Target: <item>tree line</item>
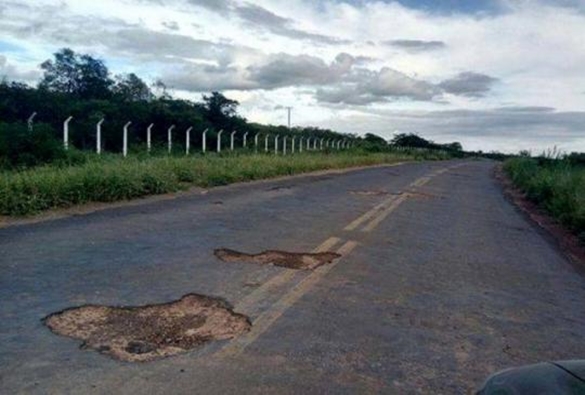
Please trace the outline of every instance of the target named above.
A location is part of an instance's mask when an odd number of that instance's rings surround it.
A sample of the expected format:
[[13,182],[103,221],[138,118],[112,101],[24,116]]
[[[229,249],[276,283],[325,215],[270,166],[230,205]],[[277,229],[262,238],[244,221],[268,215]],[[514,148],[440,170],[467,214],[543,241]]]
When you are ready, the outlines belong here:
[[[4,80],[0,83],[0,157],[11,162],[24,158],[27,165],[37,155],[40,162],[50,161],[50,152],[57,147],[52,139],[60,142],[64,119],[73,116],[69,130],[69,144],[81,150],[94,150],[96,145],[96,124],[103,118],[102,135],[102,150],[116,152],[122,150],[122,127],[131,120],[130,147],[145,143],[147,127],[152,124],[152,141],[155,146],[166,144],[168,127],[174,125],[177,134],[193,126],[192,143],[195,147],[201,143],[202,132],[208,128],[208,139],[214,141],[219,130],[225,130],[227,135],[235,130],[237,146],[241,146],[243,135],[267,134],[330,139],[352,139],[364,148],[372,150],[382,150],[388,148],[388,142],[372,133],[361,138],[351,134],[341,134],[331,130],[314,127],[295,127],[291,130],[284,126],[265,125],[249,122],[237,112],[239,103],[226,97],[219,91],[204,95],[201,102],[174,98],[161,80],[149,85],[134,73],[113,75],[103,61],[88,54],[80,54],[68,48],[62,48],[53,57],[40,65],[43,72],[42,78],[36,86]],[[415,142],[414,147],[461,150],[460,145],[442,146],[429,142],[419,145],[423,139],[408,135],[390,143],[398,146]],[[25,121],[35,112],[35,137],[25,133]],[[176,138],[176,148],[180,149],[185,140]],[[45,143],[45,148],[36,146]]]

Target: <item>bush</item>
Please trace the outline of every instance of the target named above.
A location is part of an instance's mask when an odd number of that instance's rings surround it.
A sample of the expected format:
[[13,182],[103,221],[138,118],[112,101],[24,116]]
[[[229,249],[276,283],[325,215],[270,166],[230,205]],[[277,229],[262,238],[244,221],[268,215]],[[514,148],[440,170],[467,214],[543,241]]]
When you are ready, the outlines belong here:
[[43,124],[36,124],[33,131],[29,131],[27,125],[20,123],[0,123],[0,166],[5,169],[19,167],[30,167],[65,159],[66,155],[61,143],[55,137],[55,132],[49,125]]

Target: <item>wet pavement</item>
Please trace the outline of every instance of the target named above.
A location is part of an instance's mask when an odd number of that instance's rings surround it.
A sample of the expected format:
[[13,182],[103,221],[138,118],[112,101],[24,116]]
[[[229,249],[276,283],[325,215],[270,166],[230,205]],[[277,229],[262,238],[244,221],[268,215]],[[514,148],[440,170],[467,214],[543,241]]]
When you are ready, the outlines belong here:
[[[526,220],[504,197],[492,175],[493,161],[454,161],[410,164],[225,187],[168,200],[39,223],[0,229],[0,393],[119,393],[140,394],[181,393],[223,394],[228,393],[401,393],[470,393],[493,371],[523,364],[585,357],[585,280],[580,270],[571,265],[541,231]],[[80,349],[80,340],[54,334],[43,321],[48,315],[87,304],[107,307],[159,305],[174,302],[192,293],[225,300],[227,309],[248,318],[252,328],[230,340],[216,340],[164,359],[139,363],[123,362],[90,348]],[[248,258],[272,251],[295,257],[331,252],[336,259],[298,270]],[[213,252],[221,249],[245,253],[243,261],[221,261]]]

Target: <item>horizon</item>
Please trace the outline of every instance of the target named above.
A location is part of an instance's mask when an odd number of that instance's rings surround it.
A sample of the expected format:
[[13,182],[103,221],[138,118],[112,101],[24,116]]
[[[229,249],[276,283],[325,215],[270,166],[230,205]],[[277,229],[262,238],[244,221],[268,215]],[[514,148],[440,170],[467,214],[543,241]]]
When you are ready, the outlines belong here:
[[467,151],[497,151],[507,153],[528,150],[536,154],[554,147],[564,152],[585,151],[585,83],[581,75],[585,60],[585,1],[433,1],[415,0],[389,1],[291,1],[284,4],[268,0],[254,2],[194,0],[164,2],[153,0],[104,1],[100,2],[43,0],[18,2],[10,0],[1,6],[0,77],[35,85],[42,75],[39,65],[63,47],[102,58],[113,74],[134,73],[149,82],[159,78],[173,90],[174,96],[199,101],[202,94],[217,90],[240,102],[240,114],[251,122],[285,125],[288,119],[284,107],[293,106],[293,126],[313,126],[332,129],[342,133],[375,134],[389,140],[396,133],[415,133],[438,143],[461,142]]

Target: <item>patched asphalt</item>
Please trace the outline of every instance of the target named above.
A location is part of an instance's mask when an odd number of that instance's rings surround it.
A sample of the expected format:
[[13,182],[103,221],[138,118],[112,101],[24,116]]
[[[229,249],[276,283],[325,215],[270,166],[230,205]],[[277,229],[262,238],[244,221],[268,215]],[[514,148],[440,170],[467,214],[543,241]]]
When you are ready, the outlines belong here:
[[[0,229],[0,393],[127,393],[131,394],[188,393],[220,394],[231,393],[470,393],[490,374],[507,367],[550,360],[585,358],[585,281],[581,269],[570,264],[540,229],[528,222],[505,198],[491,173],[496,163],[488,161],[453,161],[411,164],[227,187],[142,205],[116,208],[52,221]],[[234,340],[217,340],[168,358],[142,363],[122,362],[91,349],[80,350],[80,341],[52,333],[42,322],[48,315],[87,304],[114,307],[159,305],[176,301],[189,293],[219,298],[251,320],[252,328],[241,348],[233,347]],[[312,254],[321,244],[334,253],[355,242],[355,247],[338,261],[310,270],[293,270],[273,265],[222,261],[213,254],[219,248],[255,254],[268,251]]]

